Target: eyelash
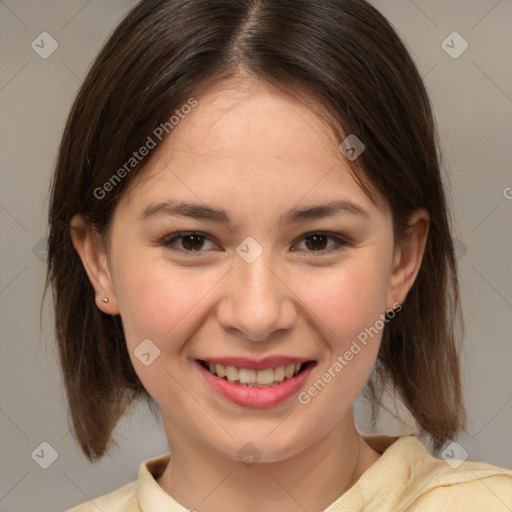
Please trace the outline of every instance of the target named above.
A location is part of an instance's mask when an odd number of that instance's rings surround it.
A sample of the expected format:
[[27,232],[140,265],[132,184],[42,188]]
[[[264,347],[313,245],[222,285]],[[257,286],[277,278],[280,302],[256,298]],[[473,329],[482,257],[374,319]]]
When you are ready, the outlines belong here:
[[[172,251],[184,253],[188,257],[197,257],[208,251],[202,250],[194,251],[182,249],[178,249],[173,246],[174,242],[192,235],[198,235],[206,239],[211,240],[209,236],[201,232],[178,232],[169,234],[157,241],[159,245],[172,250]],[[328,232],[318,231],[305,233],[300,239],[300,241],[312,235],[323,235],[331,239],[336,241],[336,246],[329,249],[319,250],[316,251],[312,250],[310,251],[306,250],[306,252],[316,255],[326,255],[340,251],[344,248],[351,245],[351,243],[337,235]]]

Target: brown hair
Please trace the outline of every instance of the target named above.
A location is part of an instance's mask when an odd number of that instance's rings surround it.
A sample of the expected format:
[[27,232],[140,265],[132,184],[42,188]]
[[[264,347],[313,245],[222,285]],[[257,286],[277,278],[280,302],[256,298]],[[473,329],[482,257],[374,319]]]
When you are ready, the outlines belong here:
[[[336,121],[337,137],[354,133],[367,148],[352,165],[352,172],[368,194],[367,181],[384,195],[392,209],[395,241],[403,239],[411,213],[422,207],[430,213],[430,228],[421,268],[399,314],[385,326],[375,372],[394,388],[437,450],[466,426],[460,376],[458,338],[462,339],[463,329],[456,264],[445,193],[443,189],[435,124],[426,90],[411,57],[388,21],[365,0],[187,0],[143,0],[121,22],[96,58],[74,102],[63,134],[51,189],[47,284],[52,283],[59,357],[68,400],[73,432],[89,461],[101,458],[108,448],[116,423],[135,398],[145,398],[151,406],[155,405],[135,373],[127,351],[120,317],[106,315],[96,307],[94,291],[70,238],[70,219],[79,212],[101,233],[105,233],[118,199],[145,162],[139,163],[101,200],[95,193],[146,141],[148,136],[203,85],[243,73],[291,90],[306,90]],[[380,387],[369,381],[366,391],[377,405]]]

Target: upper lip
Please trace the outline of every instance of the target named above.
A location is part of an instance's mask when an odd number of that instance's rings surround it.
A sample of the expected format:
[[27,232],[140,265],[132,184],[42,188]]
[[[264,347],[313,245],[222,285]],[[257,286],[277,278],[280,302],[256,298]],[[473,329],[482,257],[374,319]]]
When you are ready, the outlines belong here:
[[311,359],[280,355],[275,355],[273,356],[268,356],[259,360],[242,357],[211,357],[199,358],[200,361],[207,361],[205,362],[220,364],[226,366],[232,366],[240,368],[245,368],[249,369],[260,370],[299,363],[305,363],[313,360]]

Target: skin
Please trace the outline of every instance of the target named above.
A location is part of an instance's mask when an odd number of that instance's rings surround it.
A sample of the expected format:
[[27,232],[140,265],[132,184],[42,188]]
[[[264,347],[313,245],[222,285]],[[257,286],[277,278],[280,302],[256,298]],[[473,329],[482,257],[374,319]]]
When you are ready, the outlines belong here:
[[[269,84],[242,77],[216,84],[197,96],[198,103],[153,155],[118,203],[104,245],[78,214],[72,221],[72,239],[95,289],[98,308],[108,314],[121,314],[132,364],[146,389],[160,405],[172,459],[157,483],[181,504],[205,512],[225,511],[227,502],[235,511],[264,511],[270,506],[282,511],[320,510],[337,500],[380,456],[362,440],[354,425],[352,405],[370,375],[378,353],[381,331],[305,406],[295,396],[271,408],[250,408],[232,404],[213,390],[195,367],[195,358],[241,355],[258,359],[268,355],[294,355],[318,361],[302,390],[309,388],[351,344],[364,329],[374,325],[382,313],[403,302],[416,277],[425,248],[429,219],[427,212],[419,209],[410,219],[412,226],[407,244],[394,247],[391,210],[381,195],[374,204],[353,179],[347,163],[327,125],[298,99]],[[233,224],[160,214],[142,221],[139,216],[148,206],[171,199],[211,205],[226,210]],[[322,204],[335,199],[349,200],[367,211],[369,218],[342,213],[332,217],[304,220],[292,225],[277,223],[290,208]],[[264,251],[253,263],[246,263],[235,250],[248,235],[254,238]],[[148,367],[133,355],[137,346],[149,337],[161,353]],[[322,239],[318,245],[307,241],[306,234],[327,231],[351,242],[337,251],[320,254],[314,250],[337,247],[336,239]],[[195,230],[208,237],[201,242],[180,239],[170,248],[158,243],[166,234]],[[237,453],[249,441],[258,448],[262,459],[250,467],[239,460]],[[110,299],[108,305],[99,301],[104,295]]]

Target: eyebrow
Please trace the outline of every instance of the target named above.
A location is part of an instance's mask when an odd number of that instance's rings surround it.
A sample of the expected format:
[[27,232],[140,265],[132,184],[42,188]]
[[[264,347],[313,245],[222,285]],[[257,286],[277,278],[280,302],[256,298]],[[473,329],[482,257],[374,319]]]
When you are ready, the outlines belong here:
[[[146,220],[160,215],[181,216],[203,220],[208,220],[225,224],[231,228],[231,222],[229,216],[225,210],[199,203],[179,202],[172,200],[162,202],[150,205],[143,210],[139,216],[139,220]],[[323,204],[300,208],[294,207],[287,212],[279,219],[279,224],[291,224],[306,220],[319,219],[344,214],[370,219],[369,213],[359,205],[347,200],[335,200]]]

